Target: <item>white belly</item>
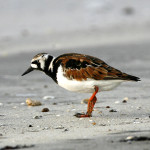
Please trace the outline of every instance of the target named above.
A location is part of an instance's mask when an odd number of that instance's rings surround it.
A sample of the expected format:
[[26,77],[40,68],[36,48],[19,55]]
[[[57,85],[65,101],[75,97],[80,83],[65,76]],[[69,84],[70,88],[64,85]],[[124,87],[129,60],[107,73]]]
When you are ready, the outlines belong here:
[[58,85],[70,91],[78,92],[89,93],[93,93],[94,91],[94,87],[97,86],[99,87],[99,91],[106,91],[111,90],[118,86],[121,83],[125,81],[123,80],[97,80],[89,79],[81,81],[71,80],[67,79],[63,74],[62,69],[62,67],[59,67],[58,71],[57,76]]

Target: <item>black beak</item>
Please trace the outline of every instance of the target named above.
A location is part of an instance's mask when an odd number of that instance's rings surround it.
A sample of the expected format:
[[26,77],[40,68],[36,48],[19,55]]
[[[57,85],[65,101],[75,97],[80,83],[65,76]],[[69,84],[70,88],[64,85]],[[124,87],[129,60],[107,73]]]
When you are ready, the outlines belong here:
[[29,73],[34,70],[32,67],[30,67],[21,75],[23,76]]

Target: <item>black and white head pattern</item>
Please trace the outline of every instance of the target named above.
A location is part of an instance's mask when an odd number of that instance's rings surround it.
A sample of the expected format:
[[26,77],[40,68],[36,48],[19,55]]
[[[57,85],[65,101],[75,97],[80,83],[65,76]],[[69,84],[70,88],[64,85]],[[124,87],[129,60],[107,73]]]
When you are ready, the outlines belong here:
[[45,53],[42,53],[38,54],[35,56],[34,57],[31,61],[31,66],[34,70],[35,69],[43,71],[48,71],[50,64],[53,58],[53,56],[48,55],[50,54]]

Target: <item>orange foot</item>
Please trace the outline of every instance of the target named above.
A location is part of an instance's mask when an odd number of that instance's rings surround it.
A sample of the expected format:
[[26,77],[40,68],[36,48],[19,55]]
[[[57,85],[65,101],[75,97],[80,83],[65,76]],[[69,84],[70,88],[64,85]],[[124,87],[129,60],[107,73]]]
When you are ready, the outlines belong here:
[[92,117],[92,115],[90,114],[81,113],[77,113],[73,116],[77,116],[75,117],[79,118]]
[[77,113],[73,116],[77,116],[75,117],[79,118],[92,117],[92,112],[95,104],[97,100],[96,95],[98,91],[98,87],[95,86],[95,91],[91,97],[88,102],[87,113],[86,114],[84,113]]

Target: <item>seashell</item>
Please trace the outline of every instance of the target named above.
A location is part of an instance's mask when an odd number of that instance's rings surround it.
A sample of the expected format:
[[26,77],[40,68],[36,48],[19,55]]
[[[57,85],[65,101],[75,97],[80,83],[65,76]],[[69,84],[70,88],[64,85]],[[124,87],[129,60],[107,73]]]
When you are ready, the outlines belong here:
[[85,99],[81,101],[81,104],[88,104],[89,99]]
[[40,101],[34,100],[32,100],[29,98],[26,99],[26,104],[29,106],[37,106],[42,105]]
[[56,97],[52,96],[44,96],[43,99],[45,100],[54,99]]

